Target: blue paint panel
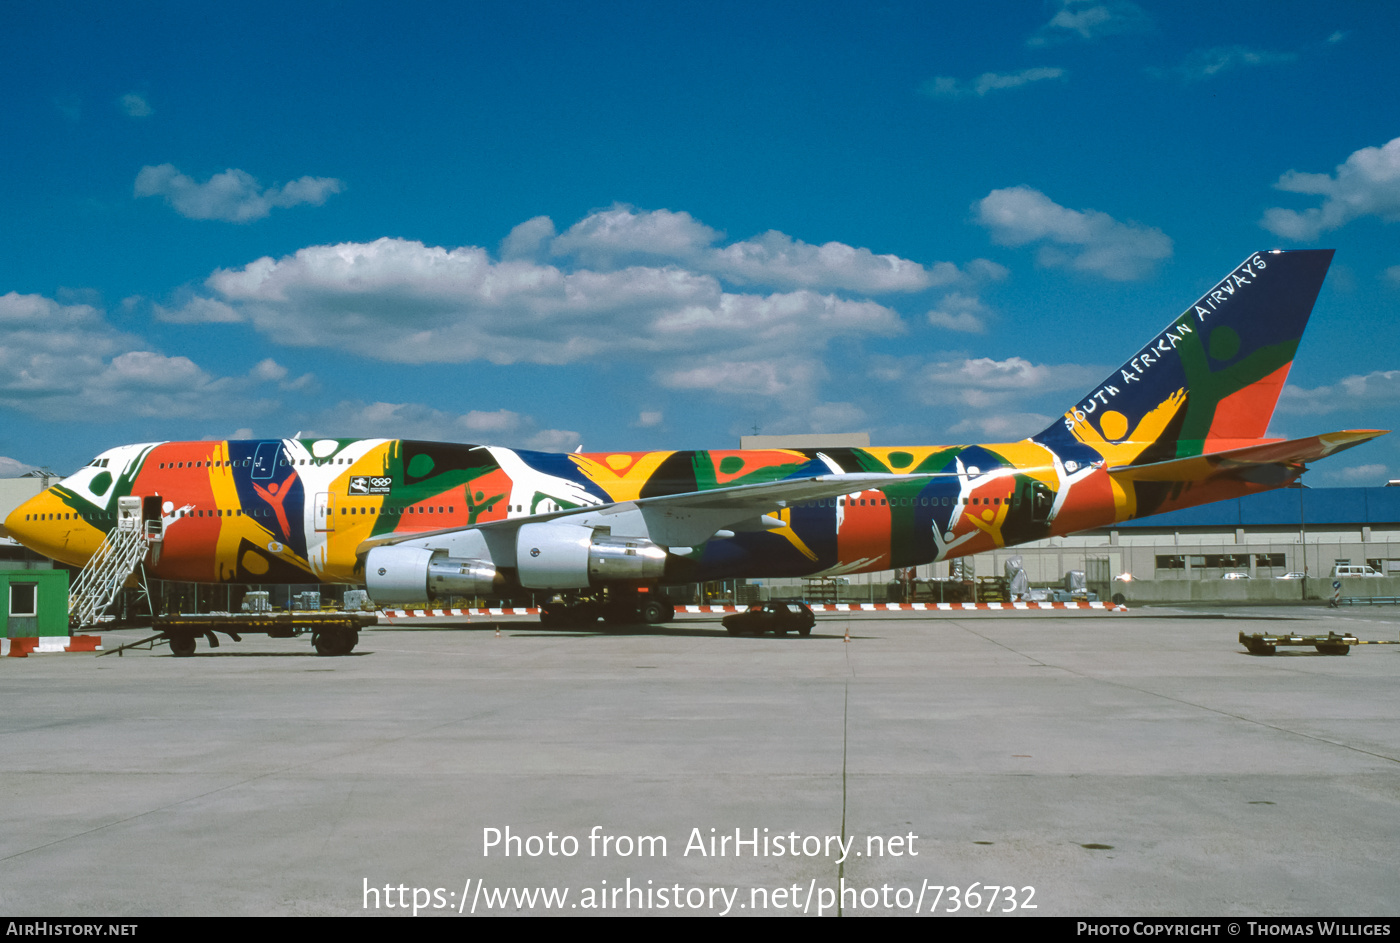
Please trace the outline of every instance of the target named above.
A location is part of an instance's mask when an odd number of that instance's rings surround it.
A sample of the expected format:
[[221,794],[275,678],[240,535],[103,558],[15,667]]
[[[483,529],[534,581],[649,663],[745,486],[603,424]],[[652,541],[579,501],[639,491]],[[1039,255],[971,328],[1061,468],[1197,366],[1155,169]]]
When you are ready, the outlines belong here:
[[[1256,253],[1164,327],[1152,341],[1070,408],[1081,410],[1085,422],[1097,429],[1104,412],[1111,409],[1125,416],[1130,430],[1176,391],[1191,386],[1184,351],[1193,351],[1215,371],[1225,366],[1225,362],[1206,355],[1212,337],[1224,328],[1239,341],[1226,359],[1236,364],[1261,348],[1282,344],[1296,344],[1301,337],[1333,255],[1333,250],[1297,250],[1277,254]],[[1081,461],[1087,449],[1066,433],[1062,417],[1032,438],[1066,457]],[[1187,415],[1203,406],[1188,400]],[[1213,400],[1204,407],[1214,412]],[[1178,338],[1174,343],[1166,340],[1170,335]]]
[[304,507],[306,499],[301,479],[291,464],[281,440],[229,440],[228,445],[230,458],[233,462],[233,476],[241,507],[271,534],[303,557],[307,554],[307,544],[303,524]]
[[549,453],[525,450],[515,450],[515,454],[531,468],[540,472],[574,482],[589,494],[597,497],[600,501],[607,502],[611,500],[605,491],[581,472],[576,464],[570,460],[568,453]]
[[809,549],[817,555],[817,561],[808,561],[808,569],[834,567],[838,561],[835,498],[822,499],[819,507],[811,507],[812,502],[802,502],[791,509],[790,518],[792,529]]

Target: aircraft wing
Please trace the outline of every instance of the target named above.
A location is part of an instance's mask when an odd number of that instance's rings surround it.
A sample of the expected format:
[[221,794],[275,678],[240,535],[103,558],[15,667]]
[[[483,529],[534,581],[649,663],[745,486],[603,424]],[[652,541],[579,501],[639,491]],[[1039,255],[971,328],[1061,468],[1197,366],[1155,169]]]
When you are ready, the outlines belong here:
[[956,473],[906,475],[886,473],[834,473],[825,475],[719,488],[673,495],[636,499],[625,504],[641,507],[662,507],[676,509],[701,509],[742,508],[752,513],[785,506],[793,503],[843,495],[936,477],[957,477]]
[[585,506],[434,531],[387,534],[364,541],[357,548],[358,555],[371,549],[474,529],[495,537],[510,534],[525,524],[590,516],[605,524],[608,518],[633,511],[642,514],[654,541],[664,546],[691,546],[701,543],[720,529],[749,522],[757,523],[767,513],[797,503],[834,497],[903,483],[941,477],[957,477],[956,473],[906,475],[887,473],[836,473],[629,500],[623,502]]
[[1197,482],[1228,474],[1246,474],[1252,470],[1272,466],[1301,473],[1303,465],[1355,446],[1385,434],[1389,430],[1346,430],[1298,439],[1279,441],[1147,464],[1111,467],[1108,473],[1119,482]]

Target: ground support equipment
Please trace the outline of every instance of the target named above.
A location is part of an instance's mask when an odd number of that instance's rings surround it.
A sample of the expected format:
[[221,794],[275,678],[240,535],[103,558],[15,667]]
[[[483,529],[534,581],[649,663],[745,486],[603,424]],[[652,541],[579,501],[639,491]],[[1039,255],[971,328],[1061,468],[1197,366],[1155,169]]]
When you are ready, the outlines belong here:
[[1320,654],[1331,655],[1347,655],[1352,645],[1381,644],[1400,644],[1400,640],[1395,641],[1379,640],[1360,640],[1353,635],[1330,632],[1325,636],[1278,635],[1263,633],[1248,634],[1239,632],[1239,642],[1253,655],[1274,655],[1277,646],[1313,646]]
[[297,612],[292,612],[168,614],[154,617],[151,628],[157,633],[148,638],[114,649],[119,655],[125,649],[162,641],[167,642],[174,657],[187,657],[194,654],[197,638],[203,634],[212,649],[219,647],[218,633],[223,633],[235,641],[241,641],[241,634],[265,634],[273,638],[293,638],[309,633],[317,654],[325,656],[349,655],[357,643],[360,628],[377,623],[378,614],[370,612]]

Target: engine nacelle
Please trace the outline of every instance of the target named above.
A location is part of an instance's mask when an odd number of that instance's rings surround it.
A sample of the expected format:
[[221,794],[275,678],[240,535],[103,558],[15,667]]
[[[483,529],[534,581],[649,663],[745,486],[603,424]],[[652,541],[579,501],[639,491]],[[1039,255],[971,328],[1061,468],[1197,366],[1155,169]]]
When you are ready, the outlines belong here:
[[366,585],[372,599],[380,605],[419,602],[454,595],[470,596],[487,595],[499,590],[504,581],[491,562],[449,558],[443,552],[419,547],[389,546],[371,549],[366,557],[365,567]]
[[646,539],[608,536],[595,539],[590,548],[589,561],[589,573],[594,583],[624,580],[661,579],[665,568],[666,550]]
[[598,583],[632,580],[659,579],[664,573],[666,551],[647,539],[604,536],[595,538],[593,527],[554,521],[521,525],[517,535],[517,567],[521,586],[532,589],[582,589]]

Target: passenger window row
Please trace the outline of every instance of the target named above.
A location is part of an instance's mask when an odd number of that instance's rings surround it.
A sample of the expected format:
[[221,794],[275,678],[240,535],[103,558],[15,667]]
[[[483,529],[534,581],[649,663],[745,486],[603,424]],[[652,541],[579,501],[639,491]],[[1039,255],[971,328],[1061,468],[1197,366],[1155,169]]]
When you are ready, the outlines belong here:
[[[241,460],[206,460],[171,462],[160,462],[158,468],[163,469],[174,469],[212,467],[250,467],[252,458],[246,458]],[[313,466],[336,465],[344,465],[351,464],[353,460],[348,458],[309,460]],[[299,465],[303,466],[308,463],[308,459],[290,460],[283,458],[278,461],[279,467],[286,467]],[[100,462],[100,467],[107,467],[107,459]],[[95,459],[92,465],[99,464]]]

